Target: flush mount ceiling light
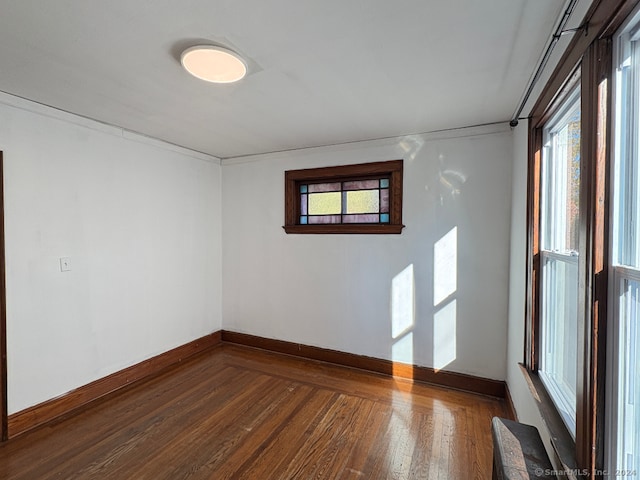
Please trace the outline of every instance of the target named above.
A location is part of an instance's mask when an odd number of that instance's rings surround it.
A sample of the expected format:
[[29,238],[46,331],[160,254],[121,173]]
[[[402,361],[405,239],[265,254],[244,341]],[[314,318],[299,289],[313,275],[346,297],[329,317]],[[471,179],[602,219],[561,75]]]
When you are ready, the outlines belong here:
[[192,75],[202,80],[215,83],[232,83],[240,80],[247,74],[247,67],[244,61],[235,53],[225,48],[214,46],[194,46],[184,51],[181,56],[181,62],[184,68]]

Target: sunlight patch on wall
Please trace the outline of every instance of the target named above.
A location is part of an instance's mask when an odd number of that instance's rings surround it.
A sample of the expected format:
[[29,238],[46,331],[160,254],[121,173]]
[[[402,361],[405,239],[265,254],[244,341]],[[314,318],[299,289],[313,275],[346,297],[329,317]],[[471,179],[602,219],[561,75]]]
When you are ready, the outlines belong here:
[[414,271],[413,263],[408,266],[392,279],[392,301],[391,305],[392,315],[392,338],[396,339],[404,333],[410,330],[414,326],[415,316],[415,294]]
[[391,333],[393,338],[391,353],[393,364],[393,374],[401,376],[412,375],[412,366],[414,362],[414,353],[413,330],[415,323],[415,289],[414,266],[411,264],[393,278],[391,289]]
[[415,135],[405,136],[399,143],[399,146],[403,153],[403,157],[411,161],[413,161],[422,149],[424,145],[425,141],[421,136]]
[[455,227],[434,244],[434,306],[438,305],[457,290],[457,227]]
[[414,333],[410,332],[405,335],[393,343],[392,348],[392,360],[395,362],[405,363],[410,365],[414,363],[413,340],[413,334]]
[[438,308],[434,314],[433,325],[433,367],[437,371],[445,367],[456,359],[457,351],[457,304],[454,296],[457,290],[457,227],[454,227],[438,241],[434,245],[434,306]]
[[440,370],[456,359],[456,321],[457,307],[455,299],[434,314],[434,370]]

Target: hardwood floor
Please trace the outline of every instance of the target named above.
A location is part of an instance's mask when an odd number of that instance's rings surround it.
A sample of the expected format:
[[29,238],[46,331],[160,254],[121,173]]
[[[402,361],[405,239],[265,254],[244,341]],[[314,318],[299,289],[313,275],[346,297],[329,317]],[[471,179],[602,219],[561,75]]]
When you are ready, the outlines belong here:
[[470,394],[238,346],[225,344],[153,379],[104,400],[81,413],[13,439],[0,447],[0,479],[51,479],[253,479],[260,480],[281,479],[490,479],[492,456],[490,421],[493,416],[507,416],[503,401]]

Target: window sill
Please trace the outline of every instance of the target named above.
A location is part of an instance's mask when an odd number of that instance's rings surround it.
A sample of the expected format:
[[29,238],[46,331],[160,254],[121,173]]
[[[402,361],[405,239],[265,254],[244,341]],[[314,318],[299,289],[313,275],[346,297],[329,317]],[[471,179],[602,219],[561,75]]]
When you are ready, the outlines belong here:
[[575,454],[576,450],[575,442],[565,425],[552,400],[537,373],[529,371],[524,365],[520,364],[521,369],[529,387],[531,393],[535,401],[546,428],[549,432],[556,459],[567,474],[567,478],[571,478],[575,479],[575,473],[577,469]]
[[395,225],[373,224],[369,225],[357,224],[325,224],[321,225],[285,225],[283,228],[287,234],[401,234],[405,225]]

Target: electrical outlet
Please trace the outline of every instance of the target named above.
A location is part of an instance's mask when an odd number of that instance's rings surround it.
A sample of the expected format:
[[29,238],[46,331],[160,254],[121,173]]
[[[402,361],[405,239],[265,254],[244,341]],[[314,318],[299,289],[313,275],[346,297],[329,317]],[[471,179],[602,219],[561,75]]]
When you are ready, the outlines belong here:
[[60,268],[61,272],[71,271],[71,262],[69,257],[61,257],[60,260]]

